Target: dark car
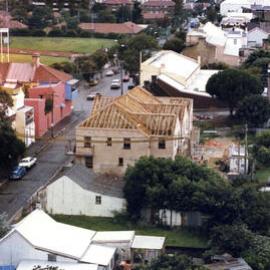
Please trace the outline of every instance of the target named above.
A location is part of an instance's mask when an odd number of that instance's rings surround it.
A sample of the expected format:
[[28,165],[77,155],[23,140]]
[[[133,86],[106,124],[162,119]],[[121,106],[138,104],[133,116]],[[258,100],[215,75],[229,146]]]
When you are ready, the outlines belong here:
[[25,176],[26,172],[26,168],[21,166],[16,166],[12,171],[9,177],[9,179],[14,180],[18,180]]
[[128,90],[132,89],[136,86],[132,84],[130,85],[128,85]]

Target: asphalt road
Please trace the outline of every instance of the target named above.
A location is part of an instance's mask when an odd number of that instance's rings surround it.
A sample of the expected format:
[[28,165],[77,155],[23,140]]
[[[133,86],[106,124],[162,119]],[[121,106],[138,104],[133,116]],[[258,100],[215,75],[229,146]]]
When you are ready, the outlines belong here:
[[[0,213],[6,213],[8,221],[12,219],[14,215],[28,203],[33,194],[52,179],[61,169],[66,164],[70,163],[73,157],[66,154],[67,146],[67,139],[74,139],[75,127],[86,118],[90,114],[92,103],[92,101],[87,101],[86,98],[90,93],[96,91],[104,95],[119,96],[121,92],[120,90],[111,90],[110,85],[112,80],[120,77],[120,74],[110,77],[104,77],[97,86],[89,88],[82,82],[78,92],[78,96],[74,103],[74,111],[71,117],[64,120],[64,122],[55,127],[55,133],[59,134],[56,138],[49,141],[40,142],[30,147],[28,151],[31,154],[40,152],[37,156],[38,160],[36,165],[30,170],[22,180],[16,181],[9,181],[0,188]],[[123,87],[125,93],[129,83],[124,83]],[[48,133],[47,138],[50,137]]]

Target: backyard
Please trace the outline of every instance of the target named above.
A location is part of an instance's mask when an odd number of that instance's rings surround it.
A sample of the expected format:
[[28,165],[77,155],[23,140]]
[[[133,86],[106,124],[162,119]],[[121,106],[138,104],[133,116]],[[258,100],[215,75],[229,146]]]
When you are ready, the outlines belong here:
[[205,248],[207,240],[197,234],[191,232],[186,229],[174,229],[157,228],[157,227],[137,225],[126,220],[122,218],[91,217],[83,216],[75,216],[55,215],[54,217],[57,221],[76,226],[98,231],[125,230],[135,230],[137,234],[145,235],[162,236],[166,236],[166,245],[171,246],[185,248]]
[[80,38],[46,37],[12,37],[11,42],[11,48],[22,49],[42,50],[47,51],[61,51],[65,52],[86,53],[92,53],[100,48],[108,48],[112,46],[116,41],[108,39],[88,38]]

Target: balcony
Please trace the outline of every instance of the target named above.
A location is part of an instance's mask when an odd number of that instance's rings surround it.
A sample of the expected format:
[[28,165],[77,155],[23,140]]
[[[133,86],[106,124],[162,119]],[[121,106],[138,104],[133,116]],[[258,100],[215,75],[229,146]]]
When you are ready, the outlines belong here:
[[78,147],[77,145],[76,150],[76,155],[79,156],[93,156],[94,152],[94,148],[93,146],[91,147],[80,147],[80,146]]

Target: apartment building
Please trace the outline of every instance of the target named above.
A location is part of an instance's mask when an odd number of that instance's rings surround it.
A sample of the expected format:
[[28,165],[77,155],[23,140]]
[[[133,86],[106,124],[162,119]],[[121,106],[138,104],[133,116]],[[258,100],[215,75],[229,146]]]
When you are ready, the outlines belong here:
[[121,97],[107,97],[99,95],[95,98],[91,116],[82,123],[76,129],[76,157],[78,162],[84,164],[98,173],[110,173],[120,175],[124,173],[128,165],[132,165],[142,156],[149,156],[171,158],[173,159],[179,153],[185,153],[189,150],[192,127],[193,102],[191,99],[163,97],[156,97],[141,87],[136,87]]

